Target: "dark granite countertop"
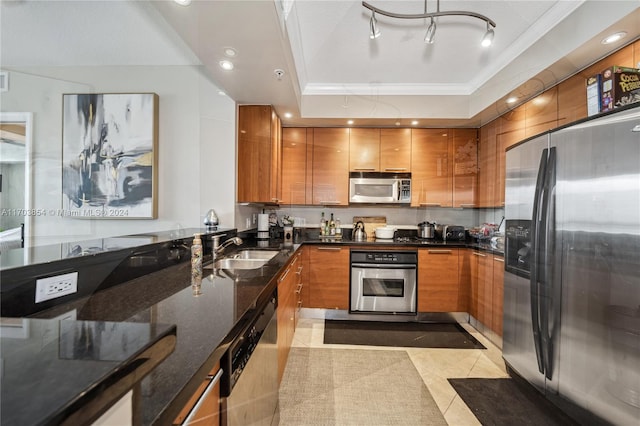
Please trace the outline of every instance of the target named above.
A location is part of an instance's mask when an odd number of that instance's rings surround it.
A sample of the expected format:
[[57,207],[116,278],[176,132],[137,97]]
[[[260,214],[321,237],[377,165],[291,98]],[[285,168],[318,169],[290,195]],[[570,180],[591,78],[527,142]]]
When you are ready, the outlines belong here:
[[[222,270],[214,274],[212,269],[205,266],[200,288],[196,293],[192,286],[190,264],[186,262],[157,271],[95,293],[87,297],[49,309],[33,316],[40,318],[55,318],[61,315],[74,316],[80,321],[132,324],[137,323],[154,329],[164,324],[175,324],[177,338],[174,351],[141,382],[142,424],[168,424],[173,420],[221,358],[230,343],[268,300],[276,287],[275,277],[300,244],[286,247],[279,241],[271,241],[267,247],[260,247],[252,238],[247,238],[242,246],[228,249],[227,255],[244,248],[279,250],[279,254],[259,269],[239,271],[235,274]],[[404,241],[381,240],[353,241],[347,237],[341,240],[321,239],[311,233],[303,236],[301,243],[306,245],[333,244],[376,248],[391,247],[432,247],[473,248],[503,255],[488,244],[464,241],[448,242],[411,238]]]

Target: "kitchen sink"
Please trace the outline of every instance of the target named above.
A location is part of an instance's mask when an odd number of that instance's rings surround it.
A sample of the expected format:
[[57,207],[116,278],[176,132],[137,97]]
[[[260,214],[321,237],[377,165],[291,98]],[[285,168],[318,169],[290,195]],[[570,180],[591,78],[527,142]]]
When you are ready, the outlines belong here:
[[232,259],[245,260],[263,260],[267,261],[271,259],[277,255],[280,251],[272,250],[242,250],[230,256]]
[[229,270],[238,269],[255,269],[259,268],[268,262],[268,259],[246,259],[226,258],[222,258],[224,259],[217,260],[214,265],[214,269],[225,269]]

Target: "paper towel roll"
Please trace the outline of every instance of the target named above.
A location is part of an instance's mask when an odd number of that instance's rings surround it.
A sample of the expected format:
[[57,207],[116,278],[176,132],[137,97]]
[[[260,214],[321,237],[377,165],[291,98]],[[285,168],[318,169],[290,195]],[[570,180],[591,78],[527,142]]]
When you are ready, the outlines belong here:
[[269,214],[258,214],[258,231],[268,231],[269,229]]

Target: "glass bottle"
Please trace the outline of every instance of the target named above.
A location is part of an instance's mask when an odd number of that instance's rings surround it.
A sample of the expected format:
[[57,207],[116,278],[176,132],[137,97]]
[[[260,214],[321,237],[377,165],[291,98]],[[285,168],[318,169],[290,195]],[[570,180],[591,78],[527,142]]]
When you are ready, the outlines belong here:
[[324,212],[321,213],[320,230],[320,235],[323,236],[325,235],[326,227],[326,222]]
[[334,215],[335,214],[331,213],[329,224],[329,235],[331,236],[335,236],[336,234],[336,224],[334,219]]

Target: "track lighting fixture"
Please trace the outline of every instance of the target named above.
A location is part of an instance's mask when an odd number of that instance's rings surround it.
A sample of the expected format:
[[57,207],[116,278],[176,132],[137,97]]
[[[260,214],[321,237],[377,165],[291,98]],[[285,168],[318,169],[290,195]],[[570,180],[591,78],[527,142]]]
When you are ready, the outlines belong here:
[[377,27],[377,21],[375,17],[375,11],[372,11],[372,13],[370,21],[370,39],[374,39],[379,37],[380,36],[380,32],[378,28]]
[[493,41],[494,35],[494,31],[491,27],[487,21],[487,30],[484,36],[483,37],[481,44],[483,47],[487,47],[491,45]]
[[424,40],[425,43],[429,44],[433,44],[436,30],[436,24],[432,16],[431,21],[431,22],[427,30]]
[[386,11],[373,6],[362,0],[362,6],[372,11],[370,22],[370,38],[373,39],[380,37],[380,32],[377,26],[377,21],[374,15],[377,13],[388,17],[400,19],[423,19],[430,18],[431,22],[427,30],[424,41],[429,44],[433,43],[436,29],[436,25],[435,18],[450,16],[465,16],[479,19],[486,22],[487,30],[482,40],[482,46],[487,46],[491,45],[494,37],[494,30],[496,23],[488,17],[478,13],[470,11],[441,11],[439,6],[440,0],[437,0],[437,8],[436,12],[427,12],[427,0],[424,1],[424,13],[420,14],[404,14]]

